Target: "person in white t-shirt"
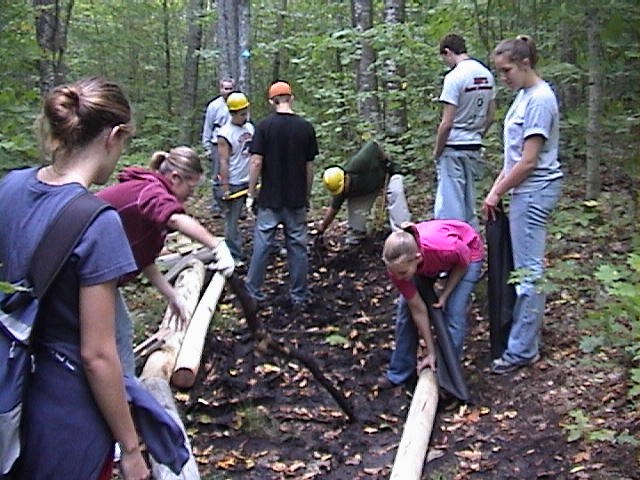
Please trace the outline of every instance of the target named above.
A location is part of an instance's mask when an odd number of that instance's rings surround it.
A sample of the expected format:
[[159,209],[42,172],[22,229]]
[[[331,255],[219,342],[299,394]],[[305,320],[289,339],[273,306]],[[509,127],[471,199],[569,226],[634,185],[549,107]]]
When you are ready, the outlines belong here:
[[220,168],[219,173],[223,207],[225,218],[225,238],[237,266],[242,263],[242,240],[238,226],[239,220],[245,200],[248,187],[250,166],[250,148],[255,129],[253,124],[248,121],[250,104],[246,96],[240,92],[232,92],[227,98],[226,102],[230,115],[230,119],[217,133]]
[[535,70],[538,56],[534,42],[530,37],[521,35],[501,42],[493,51],[493,61],[502,81],[517,94],[506,115],[504,122],[504,165],[483,203],[483,210],[487,217],[493,217],[496,209],[500,208],[500,198],[510,192],[509,221],[512,244],[514,268],[523,273],[516,286],[516,302],[513,309],[513,319],[506,349],[501,357],[492,361],[491,370],[493,374],[504,374],[539,361],[540,334],[545,306],[545,294],[540,285],[545,266],[544,255],[546,240],[547,222],[561,194],[563,175],[558,157],[559,141],[559,113],[557,99],[549,84],[542,79]]
[[495,110],[495,83],[493,75],[483,63],[470,57],[467,53],[465,40],[457,34],[446,34],[440,42],[440,54],[445,62],[451,69],[445,76],[442,92],[439,99],[443,106],[441,121],[438,127],[433,155],[436,162],[437,176],[437,188],[434,209],[434,219],[458,219],[468,223],[477,229],[479,225],[475,211],[475,181],[480,171],[482,140],[493,121]]

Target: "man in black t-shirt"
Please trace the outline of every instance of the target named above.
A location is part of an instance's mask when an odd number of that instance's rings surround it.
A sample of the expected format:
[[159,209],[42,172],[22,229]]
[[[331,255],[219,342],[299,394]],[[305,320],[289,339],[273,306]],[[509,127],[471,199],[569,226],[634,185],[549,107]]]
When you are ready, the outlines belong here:
[[252,207],[257,192],[256,186],[260,177],[261,187],[256,201],[257,211],[253,250],[246,283],[249,293],[258,300],[264,300],[264,295],[261,290],[269,257],[278,225],[283,225],[286,239],[287,255],[290,280],[290,297],[293,305],[304,306],[309,299],[307,280],[308,267],[307,244],[307,211],[313,176],[313,161],[318,152],[315,130],[309,122],[294,113],[292,109],[293,95],[288,82],[278,81],[270,86],[268,96],[274,112],[257,125],[251,148],[251,165],[247,206]]

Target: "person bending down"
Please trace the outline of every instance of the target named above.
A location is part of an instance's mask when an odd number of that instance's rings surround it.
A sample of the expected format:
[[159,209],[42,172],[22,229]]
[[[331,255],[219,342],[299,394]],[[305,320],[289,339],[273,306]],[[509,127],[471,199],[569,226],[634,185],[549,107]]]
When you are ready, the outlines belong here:
[[323,184],[332,196],[332,202],[318,228],[318,234],[322,236],[335,218],[345,200],[348,202],[348,221],[349,229],[346,242],[349,245],[358,245],[367,235],[367,218],[376,199],[386,185],[386,201],[391,229],[397,231],[402,223],[410,221],[410,213],[408,208],[404,190],[403,177],[380,146],[376,141],[369,141],[350,159],[344,167],[336,166],[327,168],[323,175]]
[[[172,149],[168,152],[156,151],[151,157],[150,168],[130,167],[123,170],[118,176],[119,183],[110,186],[98,192],[97,196],[111,204],[119,213],[137,265],[137,270],[121,278],[118,285],[123,285],[142,272],[167,300],[178,321],[178,325],[184,325],[188,320],[185,305],[174,288],[164,277],[154,262],[163,247],[167,233],[171,230],[177,230],[214,251],[217,261],[215,268],[222,271],[225,276],[232,275],[234,268],[234,261],[224,240],[214,236],[194,218],[185,213],[183,204],[192,194],[201,182],[203,172],[197,152],[188,147],[181,146]],[[118,293],[116,300],[116,327],[118,346],[125,375],[135,376],[133,348],[133,326],[122,295]]]
[[[403,384],[415,377],[417,371],[427,368],[436,369],[435,348],[426,303],[419,294],[414,281],[415,276],[435,278],[444,271],[448,274],[445,285],[433,307],[442,309],[456,354],[461,359],[467,321],[467,312],[473,288],[479,279],[484,255],[484,247],[480,235],[469,225],[459,220],[433,220],[403,226],[403,230],[391,233],[386,239],[383,250],[383,259],[392,282],[400,292],[396,313],[395,348],[392,354],[389,369],[380,386],[388,388]],[[417,363],[418,334],[426,341],[427,354],[421,361]]]

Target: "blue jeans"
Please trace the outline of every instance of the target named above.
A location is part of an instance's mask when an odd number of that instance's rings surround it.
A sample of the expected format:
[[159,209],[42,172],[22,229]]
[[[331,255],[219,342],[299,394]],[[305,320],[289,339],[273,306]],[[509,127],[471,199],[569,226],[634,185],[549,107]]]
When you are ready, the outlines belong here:
[[541,190],[527,193],[513,193],[509,208],[509,218],[515,270],[522,269],[523,276],[516,288],[516,301],[513,313],[513,321],[506,350],[501,357],[506,361],[515,365],[527,361],[538,355],[541,328],[546,297],[539,284],[544,274],[544,256],[548,219],[559,198],[562,187],[562,179],[551,182]]
[[[417,362],[417,351],[419,340],[419,334],[411,315],[408,305],[404,297],[400,296],[397,304],[395,334],[395,348],[392,354],[387,375],[388,379],[395,384],[401,384],[405,382],[416,372]],[[449,296],[443,313],[458,357],[462,358],[464,340],[467,328],[467,313],[474,287],[481,275],[482,261],[477,261],[470,264],[464,276]]]
[[253,251],[248,272],[246,285],[249,292],[254,298],[261,300],[265,298],[261,290],[263,285],[268,260],[273,248],[275,235],[279,224],[283,224],[286,244],[288,268],[288,274],[291,283],[290,292],[291,300],[295,303],[306,302],[309,298],[308,281],[307,230],[307,215],[305,206],[300,208],[281,208],[277,209],[259,208],[257,215],[254,237]]
[[133,378],[135,377],[135,360],[133,342],[134,333],[132,320],[121,291],[118,288],[115,299],[116,303],[115,313],[116,313],[115,323],[117,348],[120,359],[122,365],[123,373]]
[[[229,200],[222,201],[225,217],[225,239],[233,258],[238,261],[242,260],[242,238],[238,226],[241,213],[244,206],[246,197],[243,196]],[[231,192],[240,190],[243,188],[236,186],[232,186]]]
[[436,168],[438,181],[434,206],[434,219],[455,219],[464,221],[472,226],[475,230],[479,232],[479,224],[476,216],[475,207],[476,196],[475,181],[480,176],[481,162],[481,151],[471,151],[455,150],[446,146],[444,150],[437,160]]

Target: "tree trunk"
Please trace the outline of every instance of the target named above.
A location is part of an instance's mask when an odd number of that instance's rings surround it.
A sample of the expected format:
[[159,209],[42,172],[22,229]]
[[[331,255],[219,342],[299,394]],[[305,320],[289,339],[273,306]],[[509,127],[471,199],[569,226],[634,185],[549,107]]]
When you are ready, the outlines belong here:
[[239,37],[238,26],[239,22],[238,13],[238,8],[236,0],[218,0],[218,26],[217,30],[218,36],[218,42],[220,78],[232,78],[237,80],[239,76]]
[[[391,137],[396,137],[404,133],[407,129],[407,109],[403,91],[402,84],[405,75],[404,68],[398,65],[393,57],[389,57],[384,60],[385,92],[385,132]],[[392,25],[404,23],[405,19],[405,0],[385,0],[384,15],[385,24]]]
[[602,105],[602,53],[603,49],[600,34],[600,9],[596,4],[587,9],[587,24],[589,68],[588,111],[586,145],[587,143],[587,178],[586,199],[597,199],[601,192],[600,164],[601,154],[601,127]]
[[40,83],[41,95],[45,94],[55,86],[65,82],[66,66],[63,61],[67,43],[67,33],[74,2],[73,0],[65,2],[57,0],[32,0],[36,11],[36,39],[43,52],[43,58],[39,61]]
[[[577,53],[574,47],[574,39],[577,32],[574,26],[574,22],[569,18],[564,18],[559,21],[558,42],[558,55],[561,62],[576,65],[577,61]],[[561,102],[561,113],[575,110],[580,103],[579,93],[579,89],[575,82],[566,82],[558,85]]]
[[361,117],[373,131],[377,131],[379,123],[379,106],[377,96],[377,85],[375,71],[375,65],[376,55],[371,45],[371,41],[366,37],[366,31],[371,29],[373,25],[373,7],[372,0],[352,0],[352,8],[353,24],[360,37],[360,56],[356,61],[356,79],[358,95],[358,110]]
[[[282,41],[284,34],[284,21],[288,6],[288,0],[281,0],[281,7],[276,19],[276,29],[275,33],[276,41]],[[281,67],[283,63],[286,63],[286,60],[282,58],[282,54],[281,49],[277,49],[274,54],[273,67],[272,80],[274,81],[281,78]]]
[[183,80],[183,89],[181,110],[184,119],[181,130],[181,143],[185,145],[192,145],[194,143],[194,137],[196,130],[196,121],[200,119],[199,111],[197,108],[197,93],[198,83],[199,61],[198,57],[196,53],[202,46],[202,27],[199,20],[202,13],[203,6],[203,0],[190,0],[187,9],[187,34],[186,39],[187,49],[186,53]]
[[152,377],[153,378],[141,378],[141,385],[153,396],[180,427],[184,434],[186,439],[186,446],[190,454],[190,458],[183,467],[179,475],[174,474],[168,467],[158,463],[151,456],[151,468],[154,480],[198,480],[201,478],[199,474],[197,465],[186,430],[177,410],[171,389],[166,380]]
[[250,0],[237,0],[236,6],[237,10],[238,25],[237,29],[238,33],[238,63],[239,67],[237,87],[248,96],[250,96],[250,7]]
[[165,65],[165,81],[166,107],[166,111],[169,118],[172,118],[172,109],[173,105],[172,98],[171,73],[172,70],[171,65],[171,52],[169,34],[169,25],[170,21],[167,0],[163,0],[162,4],[163,16],[163,37],[164,43]]

